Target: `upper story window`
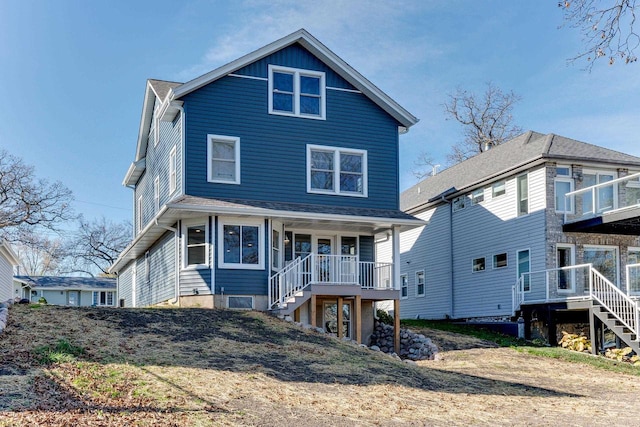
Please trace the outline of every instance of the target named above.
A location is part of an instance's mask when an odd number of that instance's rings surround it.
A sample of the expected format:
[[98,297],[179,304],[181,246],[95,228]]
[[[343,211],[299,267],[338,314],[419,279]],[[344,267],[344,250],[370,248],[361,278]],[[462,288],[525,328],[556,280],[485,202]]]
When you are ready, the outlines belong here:
[[420,272],[416,272],[416,296],[424,296],[425,294],[425,275],[424,271],[418,271]]
[[471,195],[471,201],[472,205],[475,205],[480,203],[484,201],[484,190],[485,189],[481,188],[480,189],[474,190]]
[[325,119],[325,74],[321,72],[269,65],[269,113],[319,119]]
[[177,179],[176,172],[177,168],[177,164],[176,145],[171,150],[169,156],[169,193],[172,194],[176,189]]
[[493,255],[493,268],[495,269],[507,267],[508,264],[508,260],[507,253],[499,253],[501,254],[497,254]]
[[[593,192],[586,192],[582,194],[582,205],[584,213],[598,213],[617,208],[617,202],[615,195],[616,184],[612,184],[599,187],[595,192],[596,200],[593,200]],[[582,187],[585,188],[615,180],[618,175],[612,171],[587,170],[583,170],[583,178]]]
[[408,298],[408,278],[406,274],[405,275],[401,275],[401,298],[405,299]]
[[472,272],[476,272],[485,271],[486,267],[486,260],[483,256],[482,258],[474,258],[472,261]]
[[236,137],[215,135],[208,135],[208,166],[207,170],[209,182],[219,183],[240,184],[240,138]]
[[506,188],[505,181],[501,181],[494,183],[492,186],[492,197],[495,198],[500,196],[506,194]]
[[529,212],[529,201],[528,174],[517,176],[517,215],[520,216],[527,215]]
[[463,209],[467,207],[468,202],[468,198],[465,194],[465,196],[461,196],[454,199],[452,204],[454,212]]
[[307,191],[311,193],[334,194],[367,197],[367,152],[363,150],[307,145]]
[[159,181],[159,177],[157,176],[155,177],[153,186],[154,190],[154,212],[158,212],[159,211],[160,203],[160,194]]
[[571,167],[558,165],[556,168],[556,177],[554,180],[554,189],[555,211],[561,213],[573,213],[573,202],[571,197],[566,197],[566,194],[574,191],[574,182],[571,176]]
[[139,232],[142,230],[143,226],[143,200],[142,196],[139,196],[137,200],[136,213],[137,231]]

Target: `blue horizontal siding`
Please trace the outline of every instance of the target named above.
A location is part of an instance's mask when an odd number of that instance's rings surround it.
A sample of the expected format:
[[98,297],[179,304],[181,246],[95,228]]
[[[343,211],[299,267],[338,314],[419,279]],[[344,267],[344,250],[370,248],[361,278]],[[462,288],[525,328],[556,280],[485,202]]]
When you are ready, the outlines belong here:
[[326,86],[345,89],[356,90],[353,86],[341,77],[324,63],[299,44],[297,43],[274,53],[260,60],[254,62],[234,72],[234,74],[245,75],[255,77],[268,78],[268,65],[275,65],[324,72]]
[[[327,89],[327,109],[326,120],[316,120],[267,114],[267,82],[235,77],[225,77],[190,94],[184,99],[187,118],[186,139],[186,194],[204,197],[221,197],[293,202],[350,207],[364,207],[386,209],[398,209],[398,123],[362,94]],[[368,198],[330,195],[308,194],[306,184],[306,144],[323,145],[368,150]],[[241,137],[241,185],[207,183],[207,134],[214,134]]]

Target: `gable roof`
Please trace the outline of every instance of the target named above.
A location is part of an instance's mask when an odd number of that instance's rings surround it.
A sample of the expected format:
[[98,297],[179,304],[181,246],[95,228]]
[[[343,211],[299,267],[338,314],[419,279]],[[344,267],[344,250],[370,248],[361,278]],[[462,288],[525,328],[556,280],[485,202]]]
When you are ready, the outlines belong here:
[[178,99],[195,90],[214,81],[286,47],[298,43],[321,60],[335,72],[359,90],[406,128],[412,127],[419,120],[396,102],[329,49],[304,29],[299,30],[246,55],[173,89],[172,99]]
[[298,43],[321,60],[330,68],[360,91],[396,120],[406,129],[416,124],[419,120],[324,45],[303,28],[293,33],[192,80],[185,83],[181,83],[152,79],[148,80],[145,95],[137,142],[136,157],[126,173],[123,185],[133,185],[144,171],[145,165],[143,161],[146,152],[148,135],[156,99],[162,102],[162,112],[172,111],[177,112],[176,108],[182,105],[179,99],[192,92],[248,65],[291,45]]
[[640,158],[613,150],[553,134],[542,134],[531,130],[502,144],[442,171],[434,176],[430,176],[402,193],[400,203],[401,209],[410,212],[427,205],[438,203],[442,197],[446,199],[509,175],[524,167],[529,167],[549,161],[589,164],[593,163],[640,168]]
[[14,280],[23,284],[29,286],[33,289],[44,289],[89,290],[116,290],[117,286],[115,278],[97,277],[77,277],[55,276],[14,276]]
[[16,266],[20,264],[18,257],[12,249],[9,243],[5,241],[0,241],[0,255],[2,255],[12,266]]

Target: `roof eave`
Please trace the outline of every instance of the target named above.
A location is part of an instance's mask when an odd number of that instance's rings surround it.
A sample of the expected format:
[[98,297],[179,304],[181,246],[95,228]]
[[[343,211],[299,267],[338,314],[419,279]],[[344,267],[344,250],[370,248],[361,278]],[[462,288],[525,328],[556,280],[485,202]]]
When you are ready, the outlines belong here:
[[403,127],[407,129],[416,124],[419,120],[339,57],[304,29],[301,29],[293,33],[239,58],[210,72],[183,84],[175,88],[173,92],[174,99],[180,98],[222,77],[288,46],[298,42],[312,53],[318,57],[343,78],[357,88],[398,121]]

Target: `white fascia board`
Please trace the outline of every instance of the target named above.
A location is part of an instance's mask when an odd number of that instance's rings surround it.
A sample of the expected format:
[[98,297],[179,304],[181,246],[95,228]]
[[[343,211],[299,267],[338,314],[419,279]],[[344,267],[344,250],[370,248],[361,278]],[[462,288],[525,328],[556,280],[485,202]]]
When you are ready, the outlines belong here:
[[166,208],[184,211],[195,211],[220,215],[233,215],[240,216],[244,215],[294,219],[319,220],[330,221],[358,222],[370,224],[378,224],[382,223],[394,225],[415,226],[422,226],[428,224],[424,221],[419,219],[405,219],[374,217],[328,214],[308,212],[274,210],[261,208],[210,207],[198,205],[170,204]]
[[141,116],[135,160],[137,161],[146,156],[146,152],[148,137],[148,132],[153,115],[154,102],[156,97],[156,95],[152,88],[151,84],[147,80],[147,83]]
[[175,88],[173,92],[173,99],[177,99],[247,65],[263,58],[294,43],[298,42],[319,58],[338,74],[362,92],[388,113],[401,123],[407,129],[420,121],[377,87],[305,30],[301,29],[293,33],[239,58],[214,70]]
[[3,240],[0,244],[0,253],[14,266],[19,265],[20,263],[18,257],[12,249],[8,242],[7,242]]
[[136,184],[139,178],[146,167],[146,157],[132,163],[128,169],[124,179],[122,183],[123,186],[128,186]]

